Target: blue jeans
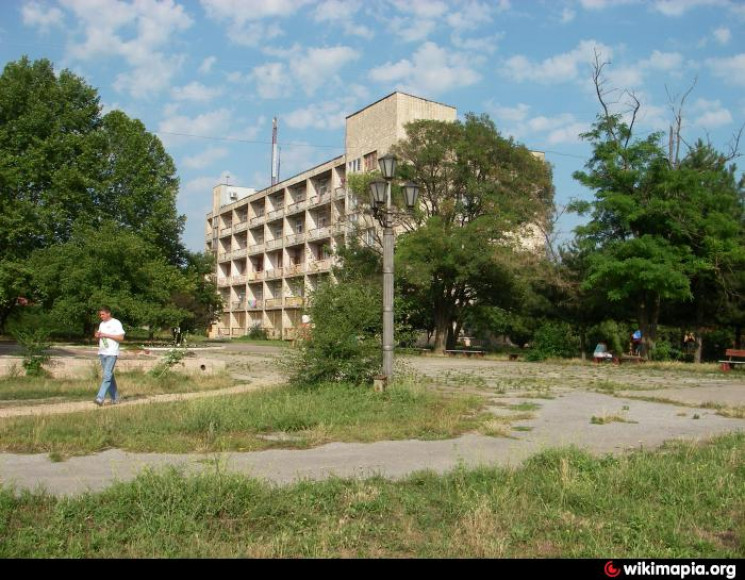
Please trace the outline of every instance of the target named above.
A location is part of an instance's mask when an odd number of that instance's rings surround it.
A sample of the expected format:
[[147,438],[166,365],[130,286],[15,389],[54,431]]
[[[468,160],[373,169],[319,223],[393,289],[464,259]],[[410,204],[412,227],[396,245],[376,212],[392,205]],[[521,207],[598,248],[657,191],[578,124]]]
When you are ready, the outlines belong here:
[[117,361],[117,356],[103,355],[99,355],[99,360],[100,360],[103,372],[103,377],[99,391],[96,398],[102,401],[106,398],[107,391],[110,395],[113,402],[118,399],[118,395],[116,381],[114,375],[114,368]]

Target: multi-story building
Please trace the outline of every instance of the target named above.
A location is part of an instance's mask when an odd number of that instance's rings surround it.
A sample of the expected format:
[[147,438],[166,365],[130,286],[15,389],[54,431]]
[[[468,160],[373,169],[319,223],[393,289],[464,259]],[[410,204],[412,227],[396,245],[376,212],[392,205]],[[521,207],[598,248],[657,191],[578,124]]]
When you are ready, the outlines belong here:
[[206,234],[207,249],[216,255],[216,280],[225,306],[222,315],[212,330],[212,336],[243,336],[255,327],[263,328],[271,338],[293,339],[296,335],[307,298],[331,272],[335,250],[351,232],[371,230],[374,224],[361,210],[354,195],[346,187],[348,174],[377,169],[379,157],[383,155],[399,140],[405,138],[405,124],[418,119],[452,121],[456,120],[456,108],[399,92],[394,93],[346,117],[345,154],[259,191],[223,184],[213,188],[213,210],[207,215]]

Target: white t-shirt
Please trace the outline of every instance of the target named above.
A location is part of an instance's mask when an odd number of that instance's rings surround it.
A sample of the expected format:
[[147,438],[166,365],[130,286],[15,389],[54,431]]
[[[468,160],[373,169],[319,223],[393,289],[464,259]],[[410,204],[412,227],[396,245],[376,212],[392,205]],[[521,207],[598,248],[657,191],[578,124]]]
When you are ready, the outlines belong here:
[[[119,348],[119,342],[115,340],[107,338],[99,338],[99,348],[98,355],[118,356]],[[107,321],[100,323],[98,331],[105,334],[120,335],[124,335],[125,332],[120,321],[114,318],[112,318]]]

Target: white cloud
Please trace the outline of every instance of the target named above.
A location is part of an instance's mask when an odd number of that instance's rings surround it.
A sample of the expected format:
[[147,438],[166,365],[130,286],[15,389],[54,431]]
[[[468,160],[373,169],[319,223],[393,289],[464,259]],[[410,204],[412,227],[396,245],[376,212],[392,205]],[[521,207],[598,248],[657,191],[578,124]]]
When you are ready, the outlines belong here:
[[363,38],[370,39],[374,37],[374,31],[367,26],[355,22],[354,17],[362,6],[361,0],[324,0],[317,5],[312,16],[316,22],[330,22],[337,26],[341,26],[342,31],[349,36],[358,36]]
[[241,23],[269,18],[278,18],[291,16],[303,6],[312,2],[312,0],[199,0],[202,6],[209,17],[219,20],[232,20]]
[[714,75],[720,77],[731,84],[740,85],[745,85],[745,52],[734,56],[725,58],[714,58],[706,60],[706,64],[711,70]]
[[42,33],[47,33],[51,27],[62,27],[64,23],[64,14],[59,8],[42,5],[41,3],[32,1],[27,3],[22,6],[21,13],[23,24],[38,28]]
[[441,0],[392,0],[391,2],[399,11],[412,14],[417,19],[429,19],[442,17],[448,13],[450,9],[447,3]]
[[256,67],[252,71],[250,76],[255,82],[258,95],[265,99],[271,99],[283,97],[291,93],[292,87],[292,81],[289,76],[289,72],[283,63],[269,63]]
[[550,131],[546,139],[546,142],[551,145],[577,143],[581,141],[580,134],[587,132],[590,128],[589,123],[574,122]]
[[412,60],[404,59],[396,63],[387,63],[372,70],[369,75],[372,80],[388,84],[396,83],[398,87],[415,94],[436,94],[455,88],[460,88],[472,85],[481,80],[481,75],[470,66],[469,58],[465,54],[454,52],[449,52],[432,42],[427,42],[421,46],[413,56]]
[[[217,136],[227,132],[231,127],[232,115],[228,109],[222,108],[193,117],[182,115],[177,115],[165,118],[159,125],[158,132],[161,136],[161,140],[170,145],[183,144],[189,138],[182,135]],[[181,136],[170,134],[180,134]]]
[[721,27],[714,30],[713,34],[715,38],[719,44],[724,45],[730,41],[731,37],[731,32],[729,28],[725,27]]
[[573,50],[550,57],[538,62],[532,61],[523,55],[516,55],[506,60],[502,70],[503,74],[517,82],[530,81],[545,84],[571,81],[580,76],[581,67],[586,66],[588,74],[596,49],[609,59],[613,51],[602,43],[592,40],[583,40]]
[[477,29],[481,26],[492,22],[492,12],[493,8],[489,3],[475,2],[471,2],[463,5],[461,10],[456,11],[452,11],[447,15],[446,20],[448,26],[459,32]]
[[196,155],[184,158],[182,163],[183,167],[190,169],[203,169],[211,165],[217,161],[227,156],[229,152],[228,149],[221,147],[210,147]]
[[583,8],[593,10],[598,10],[640,2],[637,0],[580,0],[580,4]]
[[678,17],[695,8],[702,6],[727,6],[729,0],[656,0],[653,5],[656,10],[666,16]]
[[209,18],[219,22],[224,22],[228,24],[228,36],[236,44],[254,47],[259,46],[264,42],[283,35],[283,29],[275,22],[262,22],[266,20],[285,18],[293,15],[304,6],[314,0],[200,0],[201,4]]
[[651,56],[647,59],[640,61],[639,65],[645,69],[665,71],[670,71],[678,69],[683,65],[683,56],[679,53],[661,52],[657,50],[654,50]]
[[694,125],[709,130],[714,129],[731,124],[733,121],[733,117],[729,110],[723,106],[720,100],[710,100],[699,98],[691,105],[691,112],[693,116],[692,123]]
[[507,107],[499,104],[489,103],[487,107],[490,113],[499,120],[510,122],[518,122],[523,121],[527,118],[530,108],[528,104],[520,103],[514,107]]
[[478,38],[469,37],[463,38],[459,35],[455,34],[451,35],[451,40],[454,46],[459,49],[480,53],[492,54],[496,52],[498,48],[498,42],[504,37],[504,33],[499,33],[488,37]]
[[70,56],[75,59],[90,60],[108,57],[122,58],[131,67],[131,71],[119,73],[113,86],[118,90],[126,90],[135,97],[144,97],[161,91],[168,87],[173,76],[183,63],[183,56],[171,52],[172,40],[175,35],[189,28],[194,23],[182,6],[178,5],[172,0],[135,0],[129,3],[118,0],[60,0],[60,5],[72,12],[81,25],[85,40],[70,45]]
[[567,23],[571,22],[575,19],[576,15],[575,11],[569,8],[563,8],[561,16],[561,23]]
[[[219,183],[224,183],[225,174],[219,177],[207,176],[199,177],[191,180],[181,185],[179,192],[179,197],[181,201],[187,201],[191,200],[199,202],[200,205],[206,205],[211,199],[212,189]],[[203,213],[207,214],[207,208]]]
[[339,101],[325,101],[318,104],[314,103],[305,108],[297,109],[289,114],[283,116],[283,119],[289,127],[297,129],[303,129],[312,128],[322,130],[331,130],[340,129],[345,126],[345,120],[350,111],[354,108],[354,104],[347,99]]
[[293,77],[297,82],[298,86],[303,89],[306,94],[311,95],[320,87],[331,82],[342,83],[337,74],[343,67],[359,58],[359,52],[349,47],[343,46],[338,46],[327,48],[310,48],[299,53],[290,59],[289,67]]
[[392,33],[396,38],[405,42],[419,42],[427,38],[436,29],[436,22],[433,20],[418,20],[411,18],[393,17],[389,22],[389,27]]
[[171,91],[172,97],[176,100],[188,101],[205,102],[209,101],[223,93],[221,88],[217,87],[211,88],[206,86],[201,83],[194,81],[183,87],[174,87]]
[[217,60],[217,58],[213,56],[205,58],[199,67],[198,72],[202,74],[206,74],[210,72],[213,66]]

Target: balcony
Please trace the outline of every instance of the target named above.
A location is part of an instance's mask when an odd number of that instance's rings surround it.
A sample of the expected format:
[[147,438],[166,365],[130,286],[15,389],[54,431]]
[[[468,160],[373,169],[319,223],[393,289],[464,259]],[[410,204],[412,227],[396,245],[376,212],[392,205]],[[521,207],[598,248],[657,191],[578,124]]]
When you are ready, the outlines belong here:
[[331,192],[326,192],[321,194],[314,196],[310,199],[310,205],[315,206],[327,203],[331,201]]
[[268,212],[267,217],[267,221],[271,221],[279,218],[283,216],[284,214],[284,208],[280,208],[275,210]]
[[291,296],[293,297],[285,297],[284,304],[286,308],[302,308],[304,305],[305,299],[302,297]]
[[264,301],[261,299],[250,299],[248,300],[247,301],[247,309],[253,311],[258,310],[262,310],[263,308]]
[[281,298],[276,298],[272,299],[269,299],[265,300],[265,309],[277,309],[282,308],[283,299]]
[[231,281],[230,277],[218,277],[217,279],[217,283],[218,287],[230,285]]
[[244,310],[246,309],[247,303],[244,299],[240,301],[235,301],[231,302],[231,311],[235,311]]
[[291,215],[299,212],[304,210],[308,207],[308,203],[305,199],[292,204],[287,207],[286,211],[286,215]]
[[220,228],[219,233],[220,237],[224,237],[228,235],[232,234],[232,226],[226,226],[228,227]]
[[247,279],[249,282],[260,281],[264,279],[264,276],[265,272],[263,271],[255,271],[257,272],[252,272],[247,275]]
[[305,266],[304,262],[299,264],[296,264],[284,267],[284,273],[285,277],[295,276],[304,274],[305,270]]
[[285,241],[285,245],[288,246],[300,244],[304,242],[306,234],[302,232],[286,236]]
[[230,259],[230,252],[222,252],[217,254],[217,258],[218,262],[222,262],[229,261]]
[[262,223],[266,220],[265,219],[264,214],[261,214],[251,218],[250,222],[249,222],[251,226]]
[[281,248],[283,244],[283,240],[280,236],[280,238],[268,241],[266,244],[266,251],[269,251],[277,248]]
[[247,275],[238,275],[230,277],[230,283],[233,284],[242,284],[246,283],[247,279]]
[[308,240],[310,241],[315,240],[321,238],[330,237],[330,229],[327,225],[326,227],[317,228],[309,231],[308,234]]
[[344,199],[347,194],[347,190],[346,187],[342,186],[334,189],[334,199]]
[[237,233],[245,230],[248,226],[248,220],[244,220],[234,225],[232,229],[233,233]]
[[244,248],[240,248],[230,252],[230,258],[233,259],[245,257],[247,255],[247,251],[245,247]]
[[326,259],[322,260],[319,260],[311,263],[307,271],[313,273],[317,272],[328,271],[331,267],[331,259]]
[[268,280],[274,279],[281,278],[283,273],[283,268],[279,268],[271,269],[266,271],[265,274],[265,279]]
[[259,254],[264,252],[265,248],[265,243],[260,243],[262,244],[256,244],[248,246],[247,255],[254,255]]

